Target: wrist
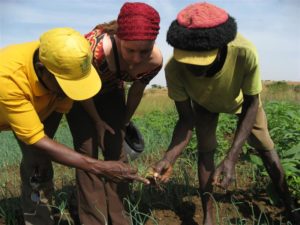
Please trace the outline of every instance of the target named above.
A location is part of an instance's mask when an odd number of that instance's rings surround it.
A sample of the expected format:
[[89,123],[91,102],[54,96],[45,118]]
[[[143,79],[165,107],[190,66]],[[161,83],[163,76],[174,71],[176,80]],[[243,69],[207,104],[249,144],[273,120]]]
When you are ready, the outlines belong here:
[[103,123],[103,119],[102,121],[99,117],[98,119],[95,119],[93,120],[96,125],[102,125]]
[[171,164],[172,166],[175,162],[177,157],[176,157],[174,153],[167,152],[164,156],[163,159],[164,160]]

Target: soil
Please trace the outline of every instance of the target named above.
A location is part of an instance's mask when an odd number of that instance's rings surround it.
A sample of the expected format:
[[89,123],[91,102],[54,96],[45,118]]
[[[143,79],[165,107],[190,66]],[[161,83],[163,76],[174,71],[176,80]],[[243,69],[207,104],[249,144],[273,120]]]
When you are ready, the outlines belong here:
[[[275,205],[271,203],[270,199],[266,193],[266,184],[269,180],[255,181],[242,166],[237,167],[236,183],[231,186],[227,192],[223,190],[215,187],[213,197],[215,201],[214,206],[215,224],[224,225],[293,225],[297,225],[297,223],[290,223],[280,204]],[[187,184],[183,181],[171,180],[168,184],[159,186],[144,186],[142,191],[133,192],[131,196],[132,202],[139,202],[138,212],[133,206],[130,206],[131,214],[137,222],[133,225],[191,225],[202,224],[203,218],[201,203],[198,192],[198,186],[197,179],[194,179],[192,173],[188,172],[190,177],[196,182]],[[67,209],[61,214],[57,211],[55,215],[56,224],[65,225],[79,225],[79,222],[76,203],[74,180],[69,183],[58,181],[55,183],[56,189],[56,205],[59,205],[59,201],[67,201]],[[7,193],[5,197],[0,196],[0,225],[24,225],[21,213],[18,185],[14,185],[11,183],[5,183]],[[13,218],[7,218],[11,221],[6,221],[2,218],[2,209],[6,209]],[[66,167],[60,167],[64,169],[55,172],[55,177],[62,177],[66,171]],[[9,172],[12,176],[16,176],[18,168],[10,168]],[[61,195],[61,193],[66,193],[66,195]],[[8,196],[18,196],[16,197],[7,197]],[[298,209],[300,207],[298,201]]]
[[[214,211],[215,217],[215,224],[276,224],[284,224],[286,220],[282,218],[282,210],[273,206],[267,204],[265,200],[261,199],[254,199],[241,193],[237,195],[232,193],[223,195],[224,194],[215,193],[215,198],[218,202]],[[200,199],[198,196],[191,196],[189,200],[183,201],[181,205],[174,210],[170,209],[153,209],[152,213],[159,225],[166,225],[170,224],[175,225],[191,225],[202,224],[203,217]],[[231,203],[233,197],[239,203],[235,206]],[[149,220],[144,224],[149,225],[157,224]],[[260,220],[260,223],[256,222]],[[261,216],[261,219],[258,218]]]
[[[242,225],[251,224],[263,224],[282,225],[287,224],[291,225],[292,223],[288,222],[282,207],[272,205],[269,200],[269,197],[262,191],[254,191],[240,188],[232,191],[215,190],[214,195],[215,202],[214,206],[215,224],[223,225],[224,224],[238,224]],[[172,202],[167,204],[158,201],[164,197],[157,198],[157,203],[154,203],[149,206],[149,201],[145,206],[150,208],[144,211],[156,219],[154,223],[150,218],[144,223],[147,225],[152,225],[156,224],[163,225],[191,225],[202,224],[203,218],[201,203],[197,190],[193,190],[194,194],[189,196],[184,196],[176,202]],[[178,189],[186,187],[177,186]],[[175,192],[173,196],[176,196]]]
[[[152,186],[145,187],[142,196],[138,196],[138,193],[133,193],[132,198],[139,201],[139,213],[133,215],[140,220],[134,225],[142,224],[149,225],[202,225],[203,215],[200,200],[197,189],[194,185],[187,187],[187,186],[173,183],[172,186],[163,186],[159,189]],[[246,225],[250,224],[283,225],[291,225],[292,223],[287,222],[286,216],[280,206],[275,206],[270,203],[269,199],[264,190],[254,190],[247,188],[253,185],[249,183],[248,187],[240,187],[240,183],[238,188],[231,188],[232,190],[226,192],[220,189],[215,189],[214,192],[215,205],[214,203],[215,224],[227,224]],[[65,186],[57,192],[63,192],[68,193],[68,209],[62,216],[57,212],[55,217],[58,224],[65,225],[69,224],[80,225],[76,208],[75,191],[74,186]],[[5,200],[5,206],[11,205],[11,209],[17,217],[12,223],[5,223],[4,219],[0,217],[0,225],[8,224],[11,225],[24,225],[22,218],[20,209],[16,203],[19,199],[16,198],[12,199],[1,199],[0,204],[3,208]]]
[[[300,224],[287,222],[288,218],[280,204],[272,204],[266,192],[266,187],[254,183],[253,179],[245,174],[243,170],[239,170],[237,182],[228,192],[215,188],[213,196],[215,200],[214,208],[215,224],[226,225],[286,225],[296,225]],[[203,216],[197,185],[192,183],[188,185],[176,182],[171,185],[164,186],[160,189],[150,186],[144,187],[142,196],[137,192],[132,194],[132,199],[139,203],[139,211],[135,213],[135,218],[140,220],[134,225],[142,224],[149,225],[191,225],[202,224]],[[10,180],[5,183],[0,183],[0,225],[24,225],[20,209],[19,188],[13,179],[18,173],[18,168],[13,167],[11,168],[6,168],[5,174]],[[79,225],[75,194],[74,182],[66,185],[61,178],[60,182],[56,183],[57,190],[56,194],[63,192],[67,193],[67,208],[62,215],[57,211],[55,218],[62,225],[72,224]],[[6,222],[3,216],[3,209],[7,210],[8,215],[13,215],[13,217],[8,217]],[[65,170],[62,170],[61,174],[56,173],[55,177],[63,177]],[[299,85],[299,82],[287,82],[290,84]],[[162,89],[164,95],[167,89]],[[5,173],[2,170],[0,177]],[[298,199],[298,208],[300,208],[299,203]],[[264,84],[268,84],[267,80]]]

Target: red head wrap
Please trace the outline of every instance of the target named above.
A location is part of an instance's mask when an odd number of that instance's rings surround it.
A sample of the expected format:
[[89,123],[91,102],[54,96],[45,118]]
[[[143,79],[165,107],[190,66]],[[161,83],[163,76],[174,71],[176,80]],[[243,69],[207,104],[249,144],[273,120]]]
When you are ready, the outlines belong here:
[[128,3],[128,2],[123,5],[121,9],[117,20],[118,26],[117,35],[120,39],[125,40],[155,40],[159,32],[160,26],[159,28],[160,17],[157,11],[152,7],[144,3],[134,2],[136,3]]

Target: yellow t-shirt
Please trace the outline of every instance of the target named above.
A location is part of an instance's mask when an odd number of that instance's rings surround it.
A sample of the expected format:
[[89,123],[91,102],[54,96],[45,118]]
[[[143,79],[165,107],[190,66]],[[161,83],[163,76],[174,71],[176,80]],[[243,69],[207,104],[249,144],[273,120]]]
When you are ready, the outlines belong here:
[[170,98],[176,101],[183,101],[189,98],[193,100],[211,112],[222,113],[238,113],[241,111],[241,107],[243,100],[243,94],[248,95],[255,95],[260,93],[262,89],[257,53],[254,45],[239,34],[235,37],[237,38],[228,44],[227,55],[222,69],[212,77],[197,77],[187,70],[185,64],[180,63],[173,58],[170,59],[165,68],[165,72],[168,90],[168,94]]
[[72,105],[72,100],[68,98],[60,98],[52,94],[46,89],[42,85],[39,81],[34,69],[33,62],[33,56],[35,51],[39,46],[39,42],[32,42],[21,44],[9,46],[0,50],[0,131],[3,130],[12,129],[20,140],[28,144],[33,144],[45,136],[42,121],[44,120],[54,111],[63,113],[68,112]]

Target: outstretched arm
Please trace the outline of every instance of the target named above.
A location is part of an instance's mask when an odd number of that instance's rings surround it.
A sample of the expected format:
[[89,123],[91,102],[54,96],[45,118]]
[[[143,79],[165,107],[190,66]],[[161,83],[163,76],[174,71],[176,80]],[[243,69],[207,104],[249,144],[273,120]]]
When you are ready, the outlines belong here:
[[257,95],[252,96],[244,95],[244,101],[242,107],[242,111],[237,124],[237,128],[235,134],[231,147],[226,157],[220,164],[217,168],[214,174],[213,179],[214,184],[224,188],[227,188],[230,183],[234,178],[235,165],[239,157],[242,147],[246,141],[251,131],[254,124],[259,104],[259,96]]
[[97,160],[87,156],[78,153],[64,145],[58,143],[46,136],[31,146],[38,151],[44,152],[47,155],[54,161],[61,164],[80,169],[93,173],[97,175],[102,175],[108,178],[116,181],[135,180],[146,183],[150,182],[149,181],[137,175],[137,170],[132,168],[128,165],[120,161],[105,161]]
[[36,151],[43,152],[50,156],[52,160],[65,165],[78,168],[84,170],[88,171],[92,173],[102,175],[116,181],[131,180],[136,180],[144,182],[148,182],[147,181],[137,176],[137,171],[126,164],[122,162],[114,161],[102,161],[94,159],[78,153],[64,145],[60,144],[52,139],[61,119],[62,115],[61,113],[54,112],[43,122],[44,126],[44,130],[47,136],[45,136],[41,139],[35,143],[28,146]]

